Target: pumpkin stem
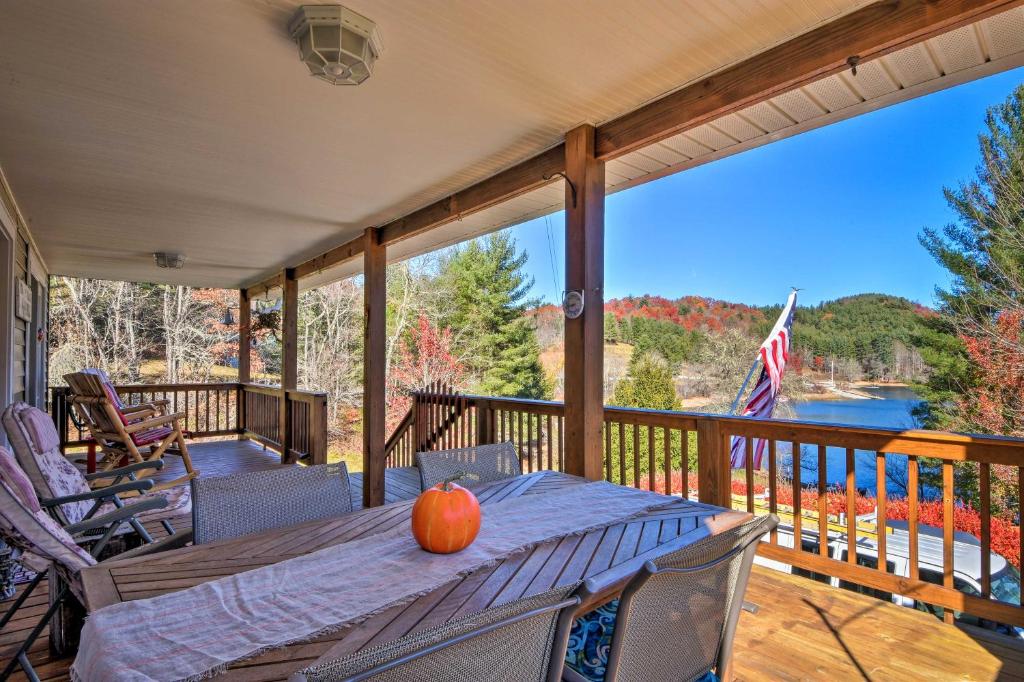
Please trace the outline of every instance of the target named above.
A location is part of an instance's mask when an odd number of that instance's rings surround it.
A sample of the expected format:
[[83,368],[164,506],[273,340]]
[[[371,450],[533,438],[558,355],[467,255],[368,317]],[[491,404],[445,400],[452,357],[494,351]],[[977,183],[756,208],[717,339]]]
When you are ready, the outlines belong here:
[[450,477],[442,481],[442,490],[449,493],[452,489],[452,483],[453,483],[465,477],[465,472],[459,471]]

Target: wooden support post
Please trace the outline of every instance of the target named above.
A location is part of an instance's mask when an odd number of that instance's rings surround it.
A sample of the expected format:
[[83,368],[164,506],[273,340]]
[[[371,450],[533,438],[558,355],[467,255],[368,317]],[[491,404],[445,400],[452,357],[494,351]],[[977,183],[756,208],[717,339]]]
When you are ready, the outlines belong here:
[[605,172],[604,163],[596,159],[594,153],[595,130],[591,125],[582,125],[566,135],[566,176],[565,289],[583,293],[583,312],[578,318],[565,320],[564,366],[565,386],[565,472],[596,480],[602,480],[603,357],[604,209]]
[[385,433],[386,325],[386,250],[381,240],[380,229],[368,228],[364,234],[364,380],[363,403],[363,508],[384,505],[385,481]]
[[240,289],[239,294],[239,311],[237,320],[238,328],[238,381],[241,386],[237,392],[236,399],[236,429],[239,433],[239,440],[247,440],[246,431],[247,424],[244,385],[251,382],[251,362],[250,358],[251,338],[250,334],[251,322],[251,303],[247,289]]
[[729,439],[723,434],[718,421],[700,418],[697,422],[698,469],[698,498],[700,502],[731,508],[731,469]]
[[493,412],[489,404],[482,400],[476,400],[476,445],[483,445],[495,443],[495,437],[492,430]]
[[293,268],[284,270],[282,301],[282,340],[280,414],[282,457],[282,463],[290,463],[294,461],[291,455],[292,439],[291,411],[288,392],[297,389],[298,282]]

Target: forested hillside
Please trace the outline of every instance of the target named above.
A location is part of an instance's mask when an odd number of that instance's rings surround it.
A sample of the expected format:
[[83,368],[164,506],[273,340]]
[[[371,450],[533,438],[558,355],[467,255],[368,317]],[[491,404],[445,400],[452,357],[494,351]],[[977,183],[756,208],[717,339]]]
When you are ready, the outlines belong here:
[[[809,307],[799,307],[794,321],[793,338],[795,346],[805,365],[823,371],[830,370],[832,359],[836,361],[845,378],[856,379],[858,373],[873,380],[894,381],[915,381],[924,378],[925,366],[918,349],[927,318],[936,316],[934,311],[902,298],[883,294],[861,294]],[[758,327],[759,335],[764,336],[779,313],[782,307],[765,309],[766,322]]]

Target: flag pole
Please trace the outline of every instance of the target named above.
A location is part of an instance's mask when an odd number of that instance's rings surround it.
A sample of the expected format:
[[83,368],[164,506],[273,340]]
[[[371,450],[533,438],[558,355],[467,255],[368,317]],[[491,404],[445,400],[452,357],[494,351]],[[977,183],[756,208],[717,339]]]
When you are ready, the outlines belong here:
[[729,414],[734,416],[742,396],[745,391],[760,360],[760,356],[758,356],[752,364],[731,406]]

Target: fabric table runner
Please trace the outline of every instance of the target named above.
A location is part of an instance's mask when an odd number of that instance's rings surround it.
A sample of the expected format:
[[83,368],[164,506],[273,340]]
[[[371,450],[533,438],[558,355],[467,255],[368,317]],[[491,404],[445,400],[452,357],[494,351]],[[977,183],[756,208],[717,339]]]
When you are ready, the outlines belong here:
[[462,552],[446,555],[431,554],[419,548],[406,524],[386,532],[333,546],[299,557],[149,599],[124,602],[98,610],[86,620],[71,676],[78,682],[98,680],[199,680],[225,669],[230,664],[291,643],[305,641],[364,620],[385,609],[408,602],[462,576],[492,564],[520,550],[557,538],[580,534],[629,519],[674,501],[658,494],[597,482],[545,494],[529,495],[482,506],[482,526],[476,541]]

